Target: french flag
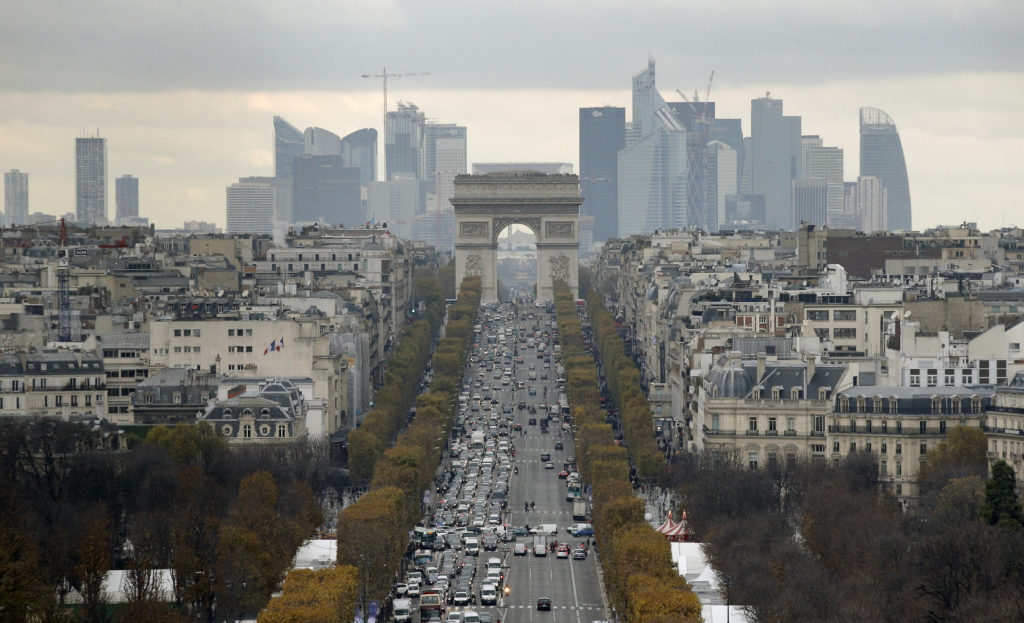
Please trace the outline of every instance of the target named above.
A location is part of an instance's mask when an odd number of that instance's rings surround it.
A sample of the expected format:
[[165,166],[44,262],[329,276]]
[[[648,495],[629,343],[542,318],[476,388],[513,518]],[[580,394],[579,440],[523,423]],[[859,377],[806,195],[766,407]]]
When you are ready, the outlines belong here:
[[268,348],[264,350],[264,355],[268,354],[268,352],[279,350],[279,349],[276,345],[276,340],[272,341]]
[[283,348],[284,344],[284,339],[282,336],[278,342],[276,349],[276,351],[280,351]]

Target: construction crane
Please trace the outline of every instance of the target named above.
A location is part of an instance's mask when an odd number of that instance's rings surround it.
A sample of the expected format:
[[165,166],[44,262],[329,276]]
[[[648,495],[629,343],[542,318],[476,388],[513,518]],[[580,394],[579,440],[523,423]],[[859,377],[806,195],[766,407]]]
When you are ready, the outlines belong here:
[[711,71],[704,98],[702,103],[695,88],[692,99],[687,97],[682,91],[677,89],[677,92],[689,106],[693,114],[692,123],[688,130],[687,140],[688,168],[688,224],[704,230],[708,229],[707,212],[709,208],[707,204],[707,144],[710,128],[714,121],[714,114],[710,106],[710,93],[715,71]]
[[395,78],[413,76],[421,76],[430,75],[429,72],[420,73],[400,72],[389,72],[385,65],[379,74],[360,74],[363,79],[374,78],[378,78],[382,79],[383,108],[382,123],[382,134],[384,149],[379,151],[385,152],[387,147],[387,122],[386,122],[388,107],[388,78]]

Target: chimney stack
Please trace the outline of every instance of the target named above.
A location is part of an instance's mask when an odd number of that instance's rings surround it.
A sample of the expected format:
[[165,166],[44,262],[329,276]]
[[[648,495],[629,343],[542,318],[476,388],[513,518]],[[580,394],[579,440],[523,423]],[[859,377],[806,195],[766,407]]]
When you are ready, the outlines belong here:
[[764,377],[766,369],[766,355],[763,353],[759,353],[757,356],[757,377],[755,381],[756,383],[760,384],[762,378]]

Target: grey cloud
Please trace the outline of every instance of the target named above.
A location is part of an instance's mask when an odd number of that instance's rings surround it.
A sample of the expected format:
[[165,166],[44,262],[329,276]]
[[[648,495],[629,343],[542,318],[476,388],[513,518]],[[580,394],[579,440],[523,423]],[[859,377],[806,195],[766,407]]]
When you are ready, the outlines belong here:
[[367,0],[324,3],[302,2],[181,0],[158,3],[127,0],[65,3],[56,11],[52,2],[5,3],[0,10],[0,59],[0,89],[8,91],[134,91],[190,88],[228,90],[356,90],[372,86],[358,76],[387,64],[413,72],[430,71],[423,88],[621,88],[644,64],[648,50],[657,56],[660,70],[695,87],[714,68],[736,85],[769,85],[773,82],[813,82],[830,79],[962,71],[1020,70],[1024,65],[1024,45],[1018,31],[1024,20],[1024,4],[1010,0],[982,3],[866,2],[852,3],[795,3],[782,9],[754,2],[722,8],[675,2],[399,2],[397,6]]

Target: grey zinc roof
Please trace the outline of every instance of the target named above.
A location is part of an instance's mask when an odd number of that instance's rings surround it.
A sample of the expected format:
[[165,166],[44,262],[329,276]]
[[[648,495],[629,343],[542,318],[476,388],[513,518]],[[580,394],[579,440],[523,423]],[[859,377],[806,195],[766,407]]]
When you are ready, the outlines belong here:
[[807,391],[803,395],[807,398],[816,398],[821,388],[833,389],[837,386],[845,371],[845,366],[840,365],[818,364],[812,377],[806,380],[807,364],[801,361],[765,361],[765,375],[757,380],[757,363],[749,360],[743,362],[741,366],[728,361],[727,357],[722,357],[708,376],[709,383],[718,387],[718,397],[745,398],[755,386],[759,385],[766,393],[779,386],[784,396],[789,397],[794,387]]
[[147,332],[131,332],[127,333],[116,333],[104,334],[97,336],[101,348],[116,348],[149,350],[150,342],[150,334]]

